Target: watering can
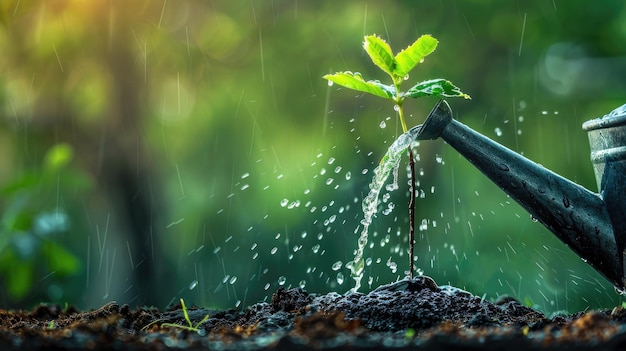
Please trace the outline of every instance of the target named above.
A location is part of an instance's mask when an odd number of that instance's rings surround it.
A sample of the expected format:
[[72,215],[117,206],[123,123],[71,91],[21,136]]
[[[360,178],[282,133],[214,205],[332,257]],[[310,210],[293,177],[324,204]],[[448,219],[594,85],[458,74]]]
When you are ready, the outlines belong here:
[[620,291],[626,291],[626,137],[626,104],[605,116],[585,122],[582,127],[588,134],[591,150],[591,156],[599,192],[595,193],[555,173],[482,135],[452,118],[452,110],[446,101],[440,100],[422,125],[414,127],[418,140],[424,140],[441,138],[461,154],[519,204],[536,220],[546,227],[585,261],[606,277]]

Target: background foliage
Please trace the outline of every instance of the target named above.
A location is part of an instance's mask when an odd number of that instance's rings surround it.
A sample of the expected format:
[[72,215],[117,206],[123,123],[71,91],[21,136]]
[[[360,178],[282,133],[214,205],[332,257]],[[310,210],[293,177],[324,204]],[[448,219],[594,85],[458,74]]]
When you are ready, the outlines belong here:
[[[190,303],[219,307],[242,307],[265,298],[279,286],[303,286],[311,292],[347,291],[353,284],[344,266],[356,246],[361,200],[375,164],[401,129],[386,101],[330,88],[321,77],[330,72],[357,69],[371,79],[382,79],[361,48],[363,35],[377,33],[399,49],[428,32],[440,40],[439,48],[411,75],[414,82],[437,77],[449,78],[474,100],[450,102],[458,119],[482,133],[590,189],[595,189],[587,142],[580,123],[607,113],[625,102],[626,9],[622,1],[355,1],[150,1],[80,0],[40,1],[21,0],[0,2],[0,301],[3,307],[24,307],[42,301],[67,302],[90,308],[108,301],[163,306],[182,297]],[[417,249],[419,267],[441,284],[450,283],[491,299],[505,293],[549,311],[613,306],[621,300],[610,285],[445,144],[437,140],[419,145],[422,197],[417,203],[418,222],[422,223]],[[402,277],[406,259],[406,194],[399,192],[390,197],[396,209],[376,220],[365,289]],[[410,126],[420,123],[435,101],[426,99],[406,103]]]

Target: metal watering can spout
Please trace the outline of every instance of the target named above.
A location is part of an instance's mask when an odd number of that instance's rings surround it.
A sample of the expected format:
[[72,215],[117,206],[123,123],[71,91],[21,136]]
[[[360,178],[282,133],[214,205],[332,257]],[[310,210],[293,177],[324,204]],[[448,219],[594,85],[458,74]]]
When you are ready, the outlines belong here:
[[423,124],[414,128],[421,128],[416,139],[421,140],[442,138],[530,213],[532,217],[544,225],[583,259],[601,273],[620,290],[626,290],[626,283],[624,263],[626,240],[626,111],[615,110],[611,115],[586,122],[583,127],[588,133],[592,151],[591,156],[600,192],[595,193],[557,174],[480,134],[452,118],[452,110],[445,100],[440,100]]

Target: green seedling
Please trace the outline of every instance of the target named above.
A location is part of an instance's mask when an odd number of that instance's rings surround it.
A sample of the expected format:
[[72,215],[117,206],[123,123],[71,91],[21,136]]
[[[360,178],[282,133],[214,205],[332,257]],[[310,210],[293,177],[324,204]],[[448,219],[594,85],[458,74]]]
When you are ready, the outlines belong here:
[[405,339],[406,341],[410,341],[414,339],[416,335],[416,333],[415,329],[411,328],[407,328],[405,332]]
[[203,317],[204,318],[194,325],[190,319],[186,306],[183,299],[181,297],[180,301],[185,319],[188,325],[183,325],[172,323],[165,323],[161,324],[161,327],[172,327],[186,330],[195,332],[199,332],[199,326],[205,322],[209,319],[209,314]]
[[[402,84],[409,79],[410,72],[430,54],[435,50],[439,41],[430,35],[423,35],[405,49],[394,55],[389,44],[381,38],[375,35],[367,35],[363,43],[363,47],[373,62],[377,66],[391,78],[391,84],[384,84],[377,80],[365,80],[360,73],[348,71],[325,75],[323,78],[327,79],[330,85],[336,84],[350,89],[367,93],[392,101],[400,121],[404,134],[408,131],[403,105],[406,98],[417,98],[426,96],[447,97],[462,97],[469,100],[470,97],[449,81],[444,79],[433,79],[420,82],[405,91],[400,90]],[[414,256],[414,215],[416,192],[415,163],[413,154],[409,147],[409,160],[411,181],[409,207],[410,222],[409,227],[409,271],[412,279],[414,270],[413,260]]]

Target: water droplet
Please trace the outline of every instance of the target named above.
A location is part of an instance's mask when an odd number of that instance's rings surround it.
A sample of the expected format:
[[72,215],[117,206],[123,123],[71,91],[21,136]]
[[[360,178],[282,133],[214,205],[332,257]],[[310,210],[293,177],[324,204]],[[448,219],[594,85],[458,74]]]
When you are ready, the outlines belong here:
[[382,129],[386,128],[386,124],[385,121],[381,121],[379,125],[380,128]]
[[317,244],[313,246],[312,249],[313,253],[318,253],[319,249],[320,249],[320,245],[318,244]]
[[332,157],[330,159],[329,157],[328,164],[330,165],[334,163],[336,159]]
[[521,100],[520,102],[519,100],[519,108],[521,109],[525,109],[527,106],[527,102],[526,104],[525,100]]
[[241,190],[245,190],[249,188],[249,185],[248,184],[244,184],[241,188]]
[[268,283],[266,283],[264,287],[265,292],[266,291],[270,288],[270,284]]
[[334,179],[332,178],[328,178],[326,181],[326,185],[329,185],[333,183]]
[[397,263],[392,261],[389,259],[388,263],[387,261],[387,266],[390,268],[391,272],[395,274],[397,271]]
[[538,219],[531,215],[530,217],[533,222],[538,222]]
[[442,156],[437,154],[436,157],[436,162],[441,164],[443,160],[443,157]]
[[342,266],[344,264],[340,261],[335,262],[332,266],[332,270],[335,271],[339,270]]
[[233,276],[229,281],[230,284],[232,285],[236,282],[238,278],[235,276]]
[[241,179],[244,179],[250,176],[250,173],[244,173],[241,177]]
[[189,285],[189,290],[193,290],[196,286],[197,288],[198,282],[199,281],[196,280],[192,281]]
[[403,79],[406,81],[407,80],[410,78],[409,74],[406,74]]
[[428,228],[428,223],[427,219],[422,219],[421,223],[419,227],[419,231],[426,231]]
[[305,280],[301,280],[298,285],[301,289],[304,289],[306,285],[306,284]]
[[498,126],[496,129],[495,127],[495,132],[498,137],[501,137],[502,135],[502,131]]
[[284,276],[280,276],[278,279],[278,283],[281,287],[282,286],[284,285],[286,281],[286,277]]
[[352,179],[351,178],[351,172],[348,171],[345,175],[345,179],[348,180]]
[[278,250],[278,248],[277,247],[273,247],[270,252],[272,255],[276,253]]
[[399,112],[400,110],[400,106],[396,105],[394,105],[394,111]]
[[543,115],[547,115],[548,113],[548,111],[541,111],[542,116]]
[[289,200],[287,199],[282,199],[280,203],[281,207],[285,207],[289,204]]
[[338,272],[336,278],[338,284],[341,285],[344,283],[344,276],[342,272]]
[[334,82],[330,80],[328,80],[328,83],[327,81],[329,87],[334,85]]

